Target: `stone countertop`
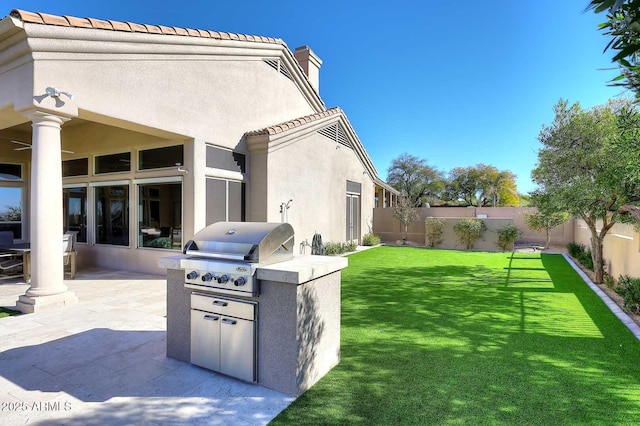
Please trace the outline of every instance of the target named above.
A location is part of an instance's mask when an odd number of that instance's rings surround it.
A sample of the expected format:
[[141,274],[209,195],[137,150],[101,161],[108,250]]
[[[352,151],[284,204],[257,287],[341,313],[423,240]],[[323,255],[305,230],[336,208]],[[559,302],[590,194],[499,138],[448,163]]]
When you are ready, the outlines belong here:
[[[307,256],[297,256],[290,260],[260,267],[256,271],[257,279],[294,284],[301,284],[348,267],[348,259],[344,257],[323,256],[309,255]],[[169,256],[158,259],[158,266],[168,269],[181,269],[180,264],[181,259],[189,258],[189,256],[183,255],[176,255],[174,256]]]
[[344,257],[322,256],[310,255],[296,257],[291,260],[261,267],[258,268],[256,273],[259,280],[264,280],[294,284],[301,284],[312,280],[341,270],[348,266],[348,259]]

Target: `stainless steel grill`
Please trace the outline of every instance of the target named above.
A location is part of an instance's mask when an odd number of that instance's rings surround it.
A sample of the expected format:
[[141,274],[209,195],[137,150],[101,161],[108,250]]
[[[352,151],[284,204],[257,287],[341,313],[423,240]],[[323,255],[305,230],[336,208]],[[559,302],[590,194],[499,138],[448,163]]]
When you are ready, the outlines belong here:
[[293,259],[294,233],[293,228],[288,223],[224,222],[218,222],[201,230],[185,245],[184,253],[190,257],[181,260],[181,268],[185,270],[185,285],[190,288],[233,295],[256,296],[260,293],[255,274],[256,267]]
[[[185,287],[195,290],[191,295],[191,349],[190,360],[194,364],[251,382],[257,382],[257,353],[258,305],[259,285],[255,274],[257,267],[293,259],[294,235],[293,229],[290,224],[238,222],[219,222],[202,229],[185,245],[184,254],[188,256],[180,261],[185,275]],[[224,297],[220,295],[243,296],[234,298]]]

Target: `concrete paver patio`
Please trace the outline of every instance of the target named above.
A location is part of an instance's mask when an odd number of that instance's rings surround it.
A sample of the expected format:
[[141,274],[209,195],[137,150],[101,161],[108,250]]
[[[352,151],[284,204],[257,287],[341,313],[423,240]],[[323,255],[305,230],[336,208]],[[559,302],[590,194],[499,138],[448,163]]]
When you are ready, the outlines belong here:
[[[91,425],[163,425],[167,424],[240,425],[258,425],[267,423],[292,402],[294,398],[259,386],[246,383],[166,357],[166,283],[163,276],[152,276],[120,271],[85,270],[78,273],[75,280],[65,280],[66,285],[79,297],[79,303],[63,309],[0,319],[0,425],[40,424]],[[27,290],[28,284],[6,280],[0,282],[0,306],[13,307],[18,296]]]

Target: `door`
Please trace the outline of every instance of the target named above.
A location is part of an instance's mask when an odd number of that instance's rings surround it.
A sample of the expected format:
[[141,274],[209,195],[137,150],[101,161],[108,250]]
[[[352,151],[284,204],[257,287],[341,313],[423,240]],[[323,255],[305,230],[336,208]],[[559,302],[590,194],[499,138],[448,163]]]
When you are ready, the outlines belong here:
[[191,363],[211,370],[220,371],[220,315],[191,309]]
[[226,317],[222,317],[220,321],[220,342],[221,346],[220,369],[221,373],[250,382],[255,382],[255,322],[238,318]]
[[359,195],[353,194],[347,194],[346,199],[346,240],[359,242],[359,236],[360,224],[359,215],[360,211],[359,206]]

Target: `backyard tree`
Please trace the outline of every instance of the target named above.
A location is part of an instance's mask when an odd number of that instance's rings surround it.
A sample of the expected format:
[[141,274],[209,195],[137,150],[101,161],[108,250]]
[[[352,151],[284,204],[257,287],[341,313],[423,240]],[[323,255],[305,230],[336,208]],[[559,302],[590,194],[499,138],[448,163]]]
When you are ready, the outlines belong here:
[[462,201],[468,206],[477,206],[479,193],[481,192],[480,177],[476,168],[472,166],[466,167],[454,167],[449,173],[449,177],[445,193],[446,200],[455,201]]
[[[530,229],[537,231],[545,231],[546,235],[545,244],[544,248],[548,248],[550,244],[550,230],[563,224],[569,219],[569,214],[565,212],[551,212],[545,211],[544,207],[540,207],[538,212],[534,213],[525,214],[524,217],[525,222]],[[536,201],[534,196],[534,198],[534,204]]]
[[405,244],[407,240],[408,226],[412,223],[416,222],[420,217],[412,202],[409,198],[405,196],[401,196],[398,201],[397,205],[394,207],[393,214],[394,217],[399,220],[404,229],[403,241]]
[[604,50],[612,49],[615,53],[612,61],[619,65],[621,74],[612,81],[613,85],[622,86],[636,93],[636,100],[640,100],[640,66],[638,62],[640,58],[640,0],[592,0],[587,8],[599,13],[606,12],[606,21],[600,24],[600,28],[605,34],[612,37]]
[[480,205],[494,207],[499,206],[512,205],[514,206],[518,204],[518,195],[515,181],[516,177],[510,170],[499,171],[495,166],[480,164],[476,166],[478,172],[480,187],[482,192],[479,199]]
[[603,247],[604,238],[615,223],[630,221],[630,217],[618,211],[622,206],[632,204],[640,192],[638,177],[631,177],[624,161],[625,150],[631,142],[622,143],[631,134],[624,129],[625,117],[637,117],[628,101],[610,102],[606,105],[583,110],[578,103],[569,106],[567,101],[561,99],[554,107],[555,118],[551,124],[543,127],[538,137],[543,147],[539,150],[537,167],[532,171],[532,178],[538,185],[533,198],[545,201],[545,213],[556,213],[567,212],[584,220],[591,233],[591,247],[596,283],[602,283],[604,274]]
[[445,193],[446,200],[455,201],[462,201],[468,206],[493,206],[518,205],[518,196],[515,178],[515,174],[508,170],[501,171],[494,166],[482,164],[478,164],[474,166],[452,168],[449,174],[449,178]]
[[438,199],[444,187],[444,178],[441,172],[435,168],[427,164],[426,160],[414,156],[407,153],[403,153],[398,157],[393,160],[391,165],[388,169],[387,183],[400,191],[402,195],[408,198],[412,206],[419,207],[427,204],[430,199]]

